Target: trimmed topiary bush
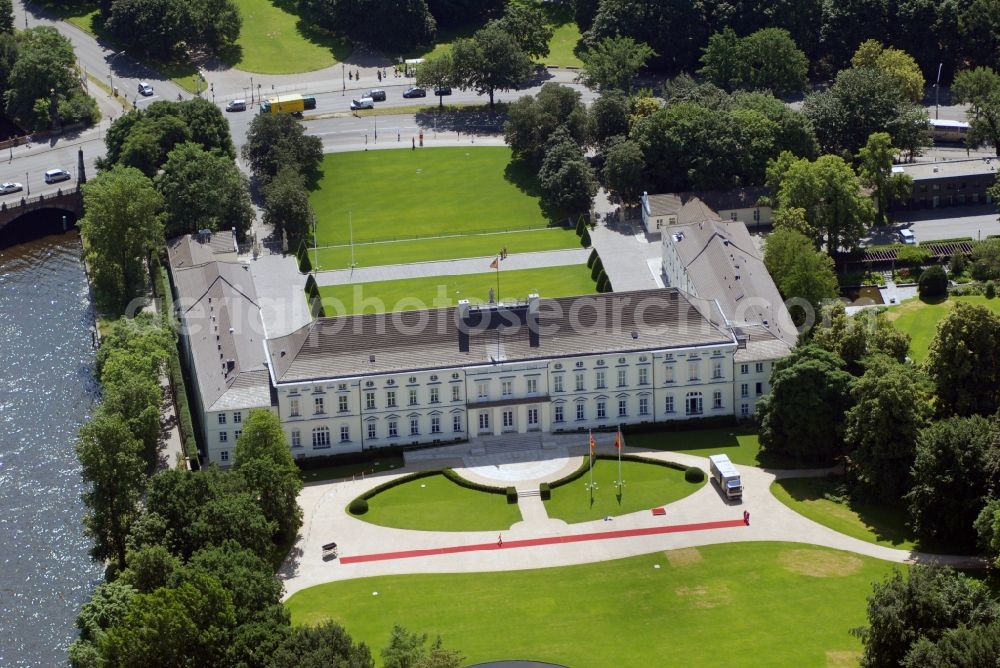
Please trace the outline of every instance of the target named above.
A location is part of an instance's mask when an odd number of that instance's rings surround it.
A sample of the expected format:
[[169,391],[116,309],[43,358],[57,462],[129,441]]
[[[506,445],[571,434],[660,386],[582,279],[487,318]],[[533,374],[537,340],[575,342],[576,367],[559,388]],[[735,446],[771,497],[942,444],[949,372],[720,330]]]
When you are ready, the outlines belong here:
[[368,501],[363,498],[355,498],[349,505],[349,512],[353,515],[364,515],[369,509]]
[[586,248],[591,247],[592,244],[590,234],[588,230],[584,228],[583,232],[582,232],[580,241],[582,247]]
[[604,270],[602,261],[598,258],[593,265],[591,269],[591,278],[596,281],[598,277]]
[[314,277],[312,274],[309,274],[306,281],[305,285],[305,289],[306,293],[312,297],[318,296],[318,286]]
[[576,232],[578,236],[582,236],[586,230],[586,226],[582,216],[578,218],[576,226]]
[[590,254],[587,261],[587,267],[592,268],[595,262],[599,257],[599,256],[597,251],[595,247]]
[[918,284],[918,293],[921,298],[936,298],[945,296],[947,292],[948,279],[944,270],[940,265],[933,265],[925,270],[920,276]]
[[549,484],[544,482],[539,485],[540,496],[542,500],[549,500],[551,497],[551,488]]
[[699,483],[704,481],[706,476],[704,471],[697,467],[688,467],[685,471],[685,480],[690,483]]
[[516,488],[512,486],[508,486],[505,491],[507,502],[509,504],[517,504],[518,496]]

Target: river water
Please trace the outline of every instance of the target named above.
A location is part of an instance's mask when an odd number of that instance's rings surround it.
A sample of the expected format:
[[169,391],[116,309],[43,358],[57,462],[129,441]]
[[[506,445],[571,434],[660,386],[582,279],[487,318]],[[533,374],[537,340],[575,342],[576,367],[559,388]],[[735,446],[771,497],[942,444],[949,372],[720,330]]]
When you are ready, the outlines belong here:
[[75,620],[78,610],[102,578],[102,569],[89,559],[89,540],[83,535],[80,468],[73,448],[77,430],[95,407],[99,388],[93,376],[94,353],[90,331],[94,319],[81,261],[79,236],[71,232],[0,249],[0,567],[0,666],[65,666],[67,645],[76,637]]

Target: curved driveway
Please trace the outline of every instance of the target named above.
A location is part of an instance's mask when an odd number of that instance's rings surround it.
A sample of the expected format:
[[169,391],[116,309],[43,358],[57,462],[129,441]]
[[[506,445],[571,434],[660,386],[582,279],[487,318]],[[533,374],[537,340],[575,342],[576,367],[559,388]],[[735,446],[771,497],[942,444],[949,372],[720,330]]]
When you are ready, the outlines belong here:
[[[297,544],[279,574],[285,584],[286,596],[323,582],[392,574],[504,571],[589,563],[674,549],[721,543],[756,541],[781,541],[818,545],[900,563],[923,563],[976,568],[985,565],[980,558],[930,554],[889,548],[855,539],[813,522],[782,504],[768,490],[775,478],[823,475],[827,470],[770,471],[740,465],[744,483],[744,504],[728,506],[711,483],[685,498],[666,507],[666,516],[655,517],[648,510],[604,520],[567,525],[534,512],[501,534],[505,542],[592,533],[723,521],[740,519],[744,510],[751,512],[751,526],[745,526],[542,545],[506,550],[482,550],[345,564],[338,559],[323,561],[321,545],[336,540],[343,556],[496,543],[496,532],[442,532],[395,529],[377,526],[348,515],[344,509],[353,498],[387,480],[415,471],[413,466],[394,474],[372,476],[362,480],[314,485],[304,488],[299,499],[304,511],[303,528]],[[635,454],[707,469],[707,459],[680,453],[649,451]]]

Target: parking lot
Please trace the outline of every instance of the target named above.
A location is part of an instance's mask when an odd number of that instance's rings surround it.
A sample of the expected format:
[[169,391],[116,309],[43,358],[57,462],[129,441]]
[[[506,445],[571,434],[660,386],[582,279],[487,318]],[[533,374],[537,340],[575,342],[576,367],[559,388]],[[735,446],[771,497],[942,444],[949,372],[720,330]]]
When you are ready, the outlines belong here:
[[979,206],[951,207],[926,210],[897,212],[891,215],[896,223],[887,227],[874,228],[871,235],[863,243],[873,245],[899,242],[898,229],[907,228],[913,232],[918,243],[937,240],[964,237],[975,239],[983,239],[990,235],[1000,235],[1000,223],[995,205],[977,205]]

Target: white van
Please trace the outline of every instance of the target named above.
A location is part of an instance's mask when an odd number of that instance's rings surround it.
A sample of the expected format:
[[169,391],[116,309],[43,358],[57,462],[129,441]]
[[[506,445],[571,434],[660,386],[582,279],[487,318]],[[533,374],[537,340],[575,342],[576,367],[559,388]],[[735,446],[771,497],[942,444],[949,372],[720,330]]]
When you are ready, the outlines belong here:
[[352,100],[350,107],[351,110],[366,109],[374,109],[374,100],[369,97],[363,97],[359,99]]
[[71,179],[71,174],[67,171],[63,169],[49,169],[44,174],[44,178],[45,182],[51,184]]
[[915,236],[911,230],[907,229],[901,229],[898,233],[900,239],[904,244],[911,245],[915,245],[916,241]]

